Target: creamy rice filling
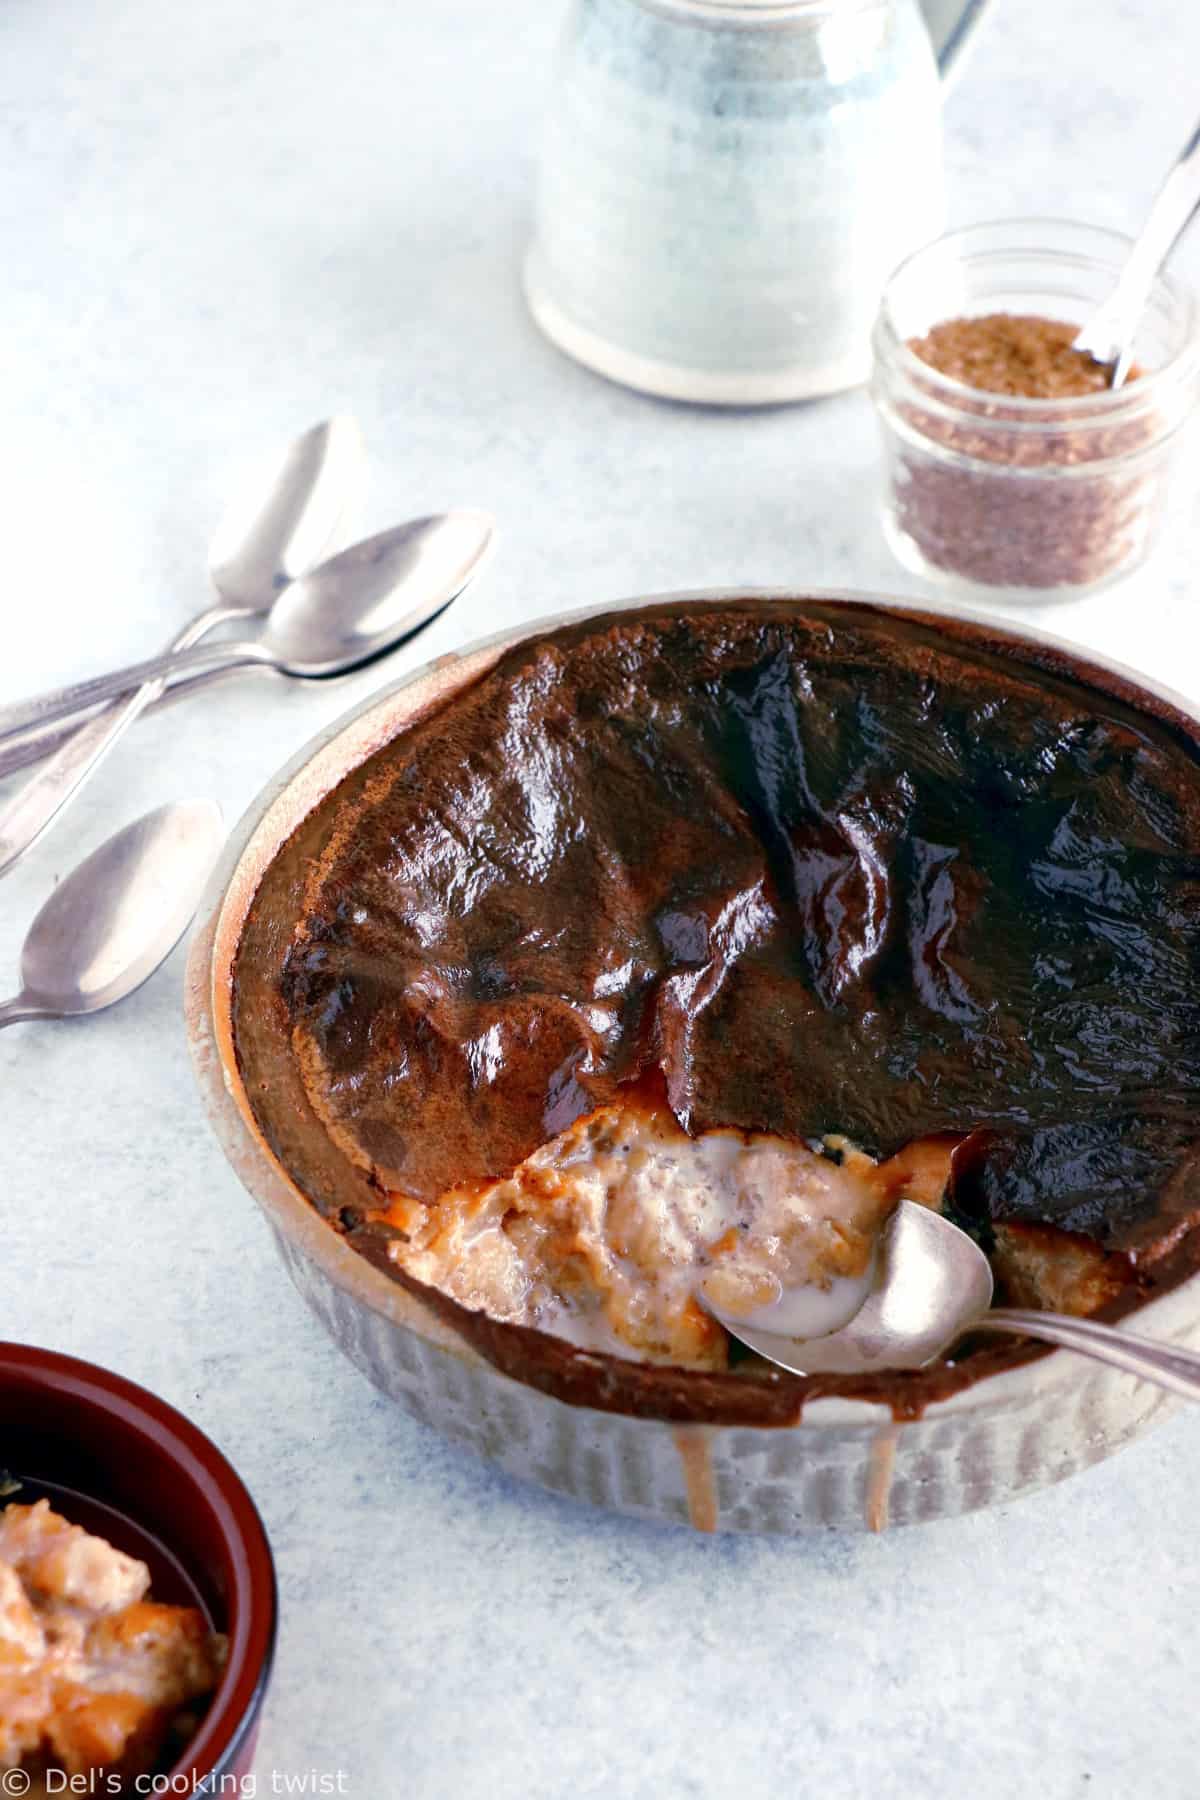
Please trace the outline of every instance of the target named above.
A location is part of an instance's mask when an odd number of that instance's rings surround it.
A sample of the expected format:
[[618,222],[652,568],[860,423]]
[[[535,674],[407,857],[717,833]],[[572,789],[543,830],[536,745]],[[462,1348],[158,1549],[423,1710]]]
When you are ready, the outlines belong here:
[[902,1191],[937,1204],[948,1172],[950,1144],[940,1139],[880,1166],[835,1139],[825,1146],[841,1159],[775,1136],[723,1129],[688,1136],[668,1109],[631,1096],[590,1113],[534,1152],[507,1179],[451,1189],[430,1205],[395,1193],[382,1217],[399,1232],[388,1252],[412,1276],[501,1321],[531,1325],[582,1346],[663,1363],[711,1369],[727,1366],[728,1338],[702,1302],[748,1319],[796,1288],[824,1293],[867,1274],[877,1236]]
[[33,1768],[25,1791],[32,1799],[56,1788],[42,1783],[42,1771],[54,1770],[60,1793],[67,1777],[82,1783],[97,1771],[139,1772],[149,1767],[185,1707],[210,1693],[219,1679],[226,1655],[225,1639],[211,1632],[198,1608],[157,1603],[151,1598],[148,1566],[58,1515],[43,1498],[32,1505],[0,1506],[0,1771]]

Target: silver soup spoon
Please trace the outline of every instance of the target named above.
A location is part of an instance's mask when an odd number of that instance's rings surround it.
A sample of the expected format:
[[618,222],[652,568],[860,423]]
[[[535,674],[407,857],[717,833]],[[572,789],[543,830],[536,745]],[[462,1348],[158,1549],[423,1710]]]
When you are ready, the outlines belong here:
[[1092,1320],[1042,1311],[992,1307],[993,1279],[988,1259],[968,1234],[936,1212],[910,1201],[901,1201],[883,1233],[867,1295],[847,1323],[823,1336],[800,1337],[786,1331],[787,1293],[779,1304],[784,1330],[770,1330],[772,1307],[761,1307],[751,1320],[727,1313],[698,1296],[731,1335],[777,1365],[798,1374],[866,1374],[923,1367],[937,1359],[968,1331],[1028,1336],[1071,1349],[1194,1400],[1200,1400],[1200,1354],[1165,1343],[1144,1339]]
[[1152,204],[1152,208],[1122,270],[1113,292],[1075,338],[1072,347],[1091,356],[1098,363],[1111,365],[1110,388],[1122,387],[1132,367],[1134,340],[1158,271],[1200,206],[1200,125],[1196,127]]
[[173,803],[149,813],[108,840],[58,885],[33,922],[25,940],[21,960],[22,993],[0,1007],[0,1028],[31,1020],[66,1018],[96,1012],[126,998],[156,970],[189,925],[223,840],[220,809],[209,800]]
[[204,645],[161,656],[0,710],[0,736],[83,710],[151,680],[214,674],[242,665],[265,665],[297,678],[318,679],[344,674],[385,655],[422,628],[463,590],[485,560],[493,539],[494,521],[488,513],[466,509],[414,520],[351,546],[286,586],[273,604],[258,639]]
[[[281,589],[344,540],[361,501],[365,472],[365,451],[359,426],[351,417],[333,417],[305,432],[258,470],[223,518],[210,546],[208,574],[221,602],[199,614],[169,643],[168,653],[186,649],[222,623],[255,617],[269,606]],[[138,717],[161,696],[167,683],[161,677],[144,683],[120,703],[79,727],[0,811],[0,877],[10,871],[62,811]]]

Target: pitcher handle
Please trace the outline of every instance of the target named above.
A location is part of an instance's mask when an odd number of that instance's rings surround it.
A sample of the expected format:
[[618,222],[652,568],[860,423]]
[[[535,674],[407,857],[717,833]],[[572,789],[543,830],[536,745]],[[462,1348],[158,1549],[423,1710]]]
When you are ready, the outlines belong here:
[[955,79],[962,65],[963,54],[987,10],[990,0],[920,0],[920,5],[932,42],[939,69],[945,84]]

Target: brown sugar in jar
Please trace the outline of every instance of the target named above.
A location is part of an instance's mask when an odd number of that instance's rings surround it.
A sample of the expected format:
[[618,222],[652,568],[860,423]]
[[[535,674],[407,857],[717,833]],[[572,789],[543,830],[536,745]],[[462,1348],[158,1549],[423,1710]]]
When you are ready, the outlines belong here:
[[[1005,473],[934,462],[917,452],[905,462],[906,478],[896,491],[899,522],[931,562],[983,584],[1005,588],[1055,588],[1093,585],[1128,563],[1141,529],[1146,479],[1141,473],[1085,472],[1062,482],[1036,478],[1039,471],[1090,471],[1091,464],[1109,464],[1153,436],[1153,419],[1142,417],[1103,429],[1080,429],[1037,415],[1029,423],[1002,404],[977,403],[978,421],[950,422],[929,409],[913,407],[909,422],[916,431],[973,462],[1000,465]],[[944,321],[907,346],[925,365],[976,392],[1029,401],[1056,401],[1107,392],[1108,370],[1070,345],[1079,327],[1043,317],[990,314]],[[1012,428],[990,431],[984,421]]]
[[[892,547],[904,565],[929,578],[1017,599],[1066,597],[1123,576],[1144,558],[1163,514],[1174,443],[1196,396],[1194,353],[1186,381],[1164,380],[1173,371],[1137,366],[1122,388],[1110,389],[1108,369],[1071,345],[1091,307],[1086,296],[1070,295],[1074,319],[1013,304],[1012,269],[984,251],[976,274],[957,243],[1018,227],[983,227],[942,240],[905,264],[890,286],[876,331],[873,393],[884,430],[889,472],[883,522]],[[941,283],[921,271],[920,317],[903,292],[926,257],[943,265]],[[963,308],[929,325],[929,302],[940,286]],[[1186,314],[1183,348],[1192,350],[1192,302],[1181,295],[1177,304]],[[1099,299],[1110,284],[1102,270],[1096,286]]]
[[[963,385],[994,394],[1048,400],[1107,391],[1109,384],[1109,368],[1072,347],[1079,328],[1058,320],[996,312],[974,317],[949,319],[933,326],[924,337],[909,339],[908,348],[926,364]],[[1142,371],[1134,368],[1127,380],[1136,380]]]

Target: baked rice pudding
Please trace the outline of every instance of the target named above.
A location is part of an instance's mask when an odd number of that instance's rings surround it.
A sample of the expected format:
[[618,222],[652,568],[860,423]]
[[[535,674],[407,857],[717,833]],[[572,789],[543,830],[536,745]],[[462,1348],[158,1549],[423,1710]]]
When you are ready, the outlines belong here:
[[702,1302],[748,1314],[797,1284],[821,1290],[864,1273],[881,1227],[902,1194],[946,1209],[984,1244],[1007,1301],[1116,1318],[1200,1262],[1200,749],[1184,717],[1079,677],[1067,654],[989,637],[985,627],[828,601],[670,602],[604,615],[526,640],[402,732],[321,800],[265,870],[235,956],[233,1017],[238,1064],[262,1135],[299,1190],[356,1251],[431,1304],[499,1367],[569,1399],[664,1417],[786,1421],[813,1392],[875,1393],[907,1412],[1038,1350],[967,1342],[933,1369],[879,1377],[789,1377],[735,1351]]

